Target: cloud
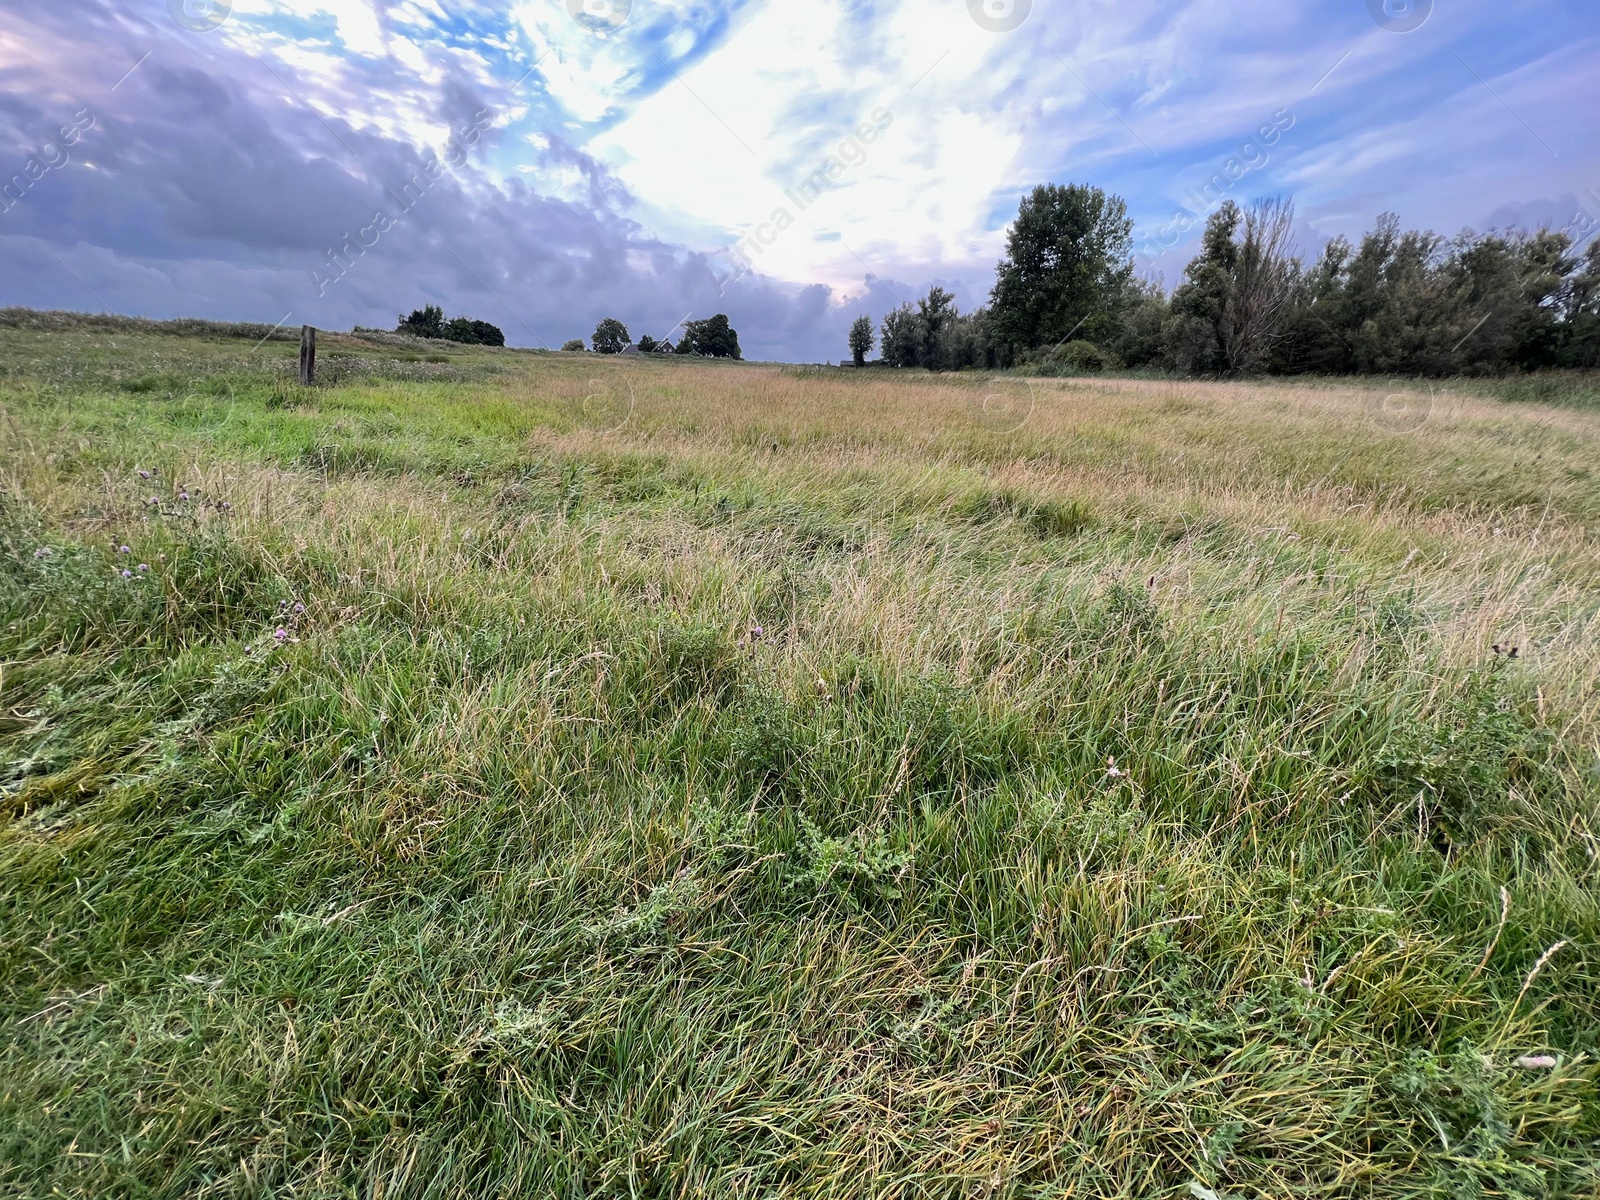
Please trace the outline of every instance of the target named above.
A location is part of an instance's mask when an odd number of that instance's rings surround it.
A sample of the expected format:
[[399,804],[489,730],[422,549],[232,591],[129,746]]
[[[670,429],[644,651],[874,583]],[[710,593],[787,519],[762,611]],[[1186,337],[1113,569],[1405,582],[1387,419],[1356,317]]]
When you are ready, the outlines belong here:
[[[980,29],[961,4],[804,0],[698,3],[610,0],[622,22],[575,21],[565,0],[520,0],[509,9],[480,0],[235,0],[231,18],[211,33],[180,29],[160,2],[138,10],[107,0],[0,0],[0,177],[11,177],[62,122],[87,109],[95,121],[65,165],[46,173],[0,216],[1,301],[273,321],[285,315],[330,327],[392,323],[396,311],[428,302],[497,322],[514,344],[558,344],[610,314],[659,337],[683,317],[727,311],[752,356],[836,360],[856,312],[881,313],[939,281],[969,307],[983,302],[1018,198],[1037,182],[1094,182],[1127,196],[1142,234],[1157,230],[1263,126],[1288,111],[1293,127],[1237,185],[1235,199],[1292,191],[1305,217],[1303,244],[1362,231],[1383,208],[1433,228],[1515,223],[1600,187],[1600,136],[1573,100],[1600,68],[1600,45],[1573,5],[1537,0],[1520,16],[1483,0],[1460,0],[1408,35],[1377,28],[1360,5],[1252,1],[1036,0],[1025,23],[1008,34]],[[724,286],[726,248],[744,244],[756,270]],[[1179,239],[1158,264],[1174,282],[1191,241]],[[470,147],[450,149],[485,114],[490,125]]]

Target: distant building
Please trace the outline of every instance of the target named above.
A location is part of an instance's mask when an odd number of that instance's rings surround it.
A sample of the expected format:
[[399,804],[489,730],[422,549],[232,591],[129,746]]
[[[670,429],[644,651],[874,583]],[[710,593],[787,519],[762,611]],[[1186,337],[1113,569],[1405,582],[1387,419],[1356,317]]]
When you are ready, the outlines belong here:
[[619,352],[621,355],[638,355],[642,353],[637,344],[630,343]]

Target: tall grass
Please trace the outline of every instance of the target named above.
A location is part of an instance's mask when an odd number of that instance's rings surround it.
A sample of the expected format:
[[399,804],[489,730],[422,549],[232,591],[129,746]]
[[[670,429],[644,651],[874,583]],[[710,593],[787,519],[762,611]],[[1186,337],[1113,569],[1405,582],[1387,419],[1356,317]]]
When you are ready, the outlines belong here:
[[27,1196],[1581,1196],[1599,1188],[1600,507],[1592,413],[1420,388],[1410,411],[1371,388],[789,374],[762,367],[464,352],[440,365],[349,347],[361,372],[309,391],[286,382],[287,351],[88,331],[4,333],[0,533],[0,1191]]

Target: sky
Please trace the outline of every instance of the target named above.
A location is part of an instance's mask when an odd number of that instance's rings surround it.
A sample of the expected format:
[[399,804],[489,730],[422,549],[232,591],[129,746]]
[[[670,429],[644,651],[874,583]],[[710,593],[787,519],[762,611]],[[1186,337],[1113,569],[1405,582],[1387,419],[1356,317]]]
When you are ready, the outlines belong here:
[[512,345],[557,347],[616,316],[637,336],[670,336],[682,320],[727,313],[749,358],[819,362],[844,358],[849,322],[945,286],[965,311],[985,302],[1019,200],[1039,183],[1092,183],[1127,199],[1139,274],[1177,284],[1206,214],[1227,198],[1292,197],[1305,255],[1338,234],[1356,238],[1384,211],[1436,232],[1549,225],[1585,238],[1600,221],[1600,7],[1590,0],[946,0],[732,0],[726,3],[613,0],[0,0],[0,305],[388,329],[400,314],[429,303],[501,326]]

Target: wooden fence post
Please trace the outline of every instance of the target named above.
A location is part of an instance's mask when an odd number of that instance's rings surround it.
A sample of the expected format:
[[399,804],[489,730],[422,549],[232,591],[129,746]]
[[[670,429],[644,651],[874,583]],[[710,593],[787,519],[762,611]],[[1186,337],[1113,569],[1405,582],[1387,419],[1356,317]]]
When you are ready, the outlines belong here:
[[315,327],[307,324],[302,326],[299,365],[299,381],[301,385],[309,386],[315,382]]

